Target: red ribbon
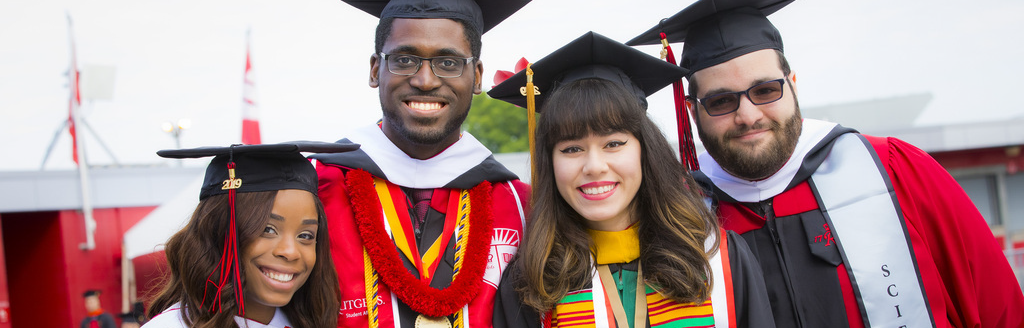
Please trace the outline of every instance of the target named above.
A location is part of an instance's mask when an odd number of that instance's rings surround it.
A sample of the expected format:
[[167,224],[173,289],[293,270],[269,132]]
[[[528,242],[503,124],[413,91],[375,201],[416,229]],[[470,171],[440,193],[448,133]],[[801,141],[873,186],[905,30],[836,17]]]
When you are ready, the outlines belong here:
[[529,62],[525,58],[521,58],[515,65],[514,71],[508,71],[500,70],[496,71],[494,76],[493,81],[495,85],[500,84],[517,73],[526,68]]

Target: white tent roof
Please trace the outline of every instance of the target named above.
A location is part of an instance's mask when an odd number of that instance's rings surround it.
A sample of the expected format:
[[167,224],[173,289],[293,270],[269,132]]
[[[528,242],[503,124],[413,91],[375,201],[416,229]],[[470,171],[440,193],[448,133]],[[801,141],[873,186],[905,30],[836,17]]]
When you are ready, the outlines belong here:
[[130,259],[143,255],[163,250],[164,245],[171,236],[185,226],[199,202],[197,191],[200,190],[204,176],[200,174],[184,187],[172,198],[162,204],[126,232],[124,237],[125,251],[125,256]]

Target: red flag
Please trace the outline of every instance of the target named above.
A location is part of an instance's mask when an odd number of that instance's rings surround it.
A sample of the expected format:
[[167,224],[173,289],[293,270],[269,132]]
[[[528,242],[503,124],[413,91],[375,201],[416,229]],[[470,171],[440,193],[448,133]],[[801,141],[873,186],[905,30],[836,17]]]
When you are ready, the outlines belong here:
[[68,74],[69,80],[70,95],[69,100],[68,129],[71,136],[73,152],[72,153],[74,162],[79,166],[79,160],[75,120],[75,114],[80,110],[81,100],[79,85],[79,72],[77,68],[75,48],[70,16],[68,16],[69,24],[70,56],[70,62]]
[[254,82],[248,37],[247,32],[247,45],[243,92],[243,101],[242,140],[242,144],[261,144],[261,138],[259,126],[259,115],[255,97],[256,93]]

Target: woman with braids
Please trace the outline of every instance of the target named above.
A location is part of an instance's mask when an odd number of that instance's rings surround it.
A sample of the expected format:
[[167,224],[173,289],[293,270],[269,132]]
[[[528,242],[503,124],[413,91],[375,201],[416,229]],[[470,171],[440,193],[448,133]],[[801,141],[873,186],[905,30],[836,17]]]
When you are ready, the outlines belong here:
[[215,157],[208,166],[198,205],[187,225],[168,240],[165,249],[170,271],[160,291],[151,304],[146,328],[181,327],[240,327],[305,328],[336,327],[339,305],[337,277],[329,250],[328,233],[323,207],[316,196],[317,178],[314,166],[298,152],[341,152],[359,148],[354,144],[296,142],[286,144],[242,145],[159,151],[160,156],[174,158]]
[[774,327],[762,275],[745,243],[733,233],[720,230],[683,165],[674,155],[665,137],[646,114],[646,96],[683,77],[683,69],[591,32],[556,51],[491,90],[493,97],[522,105],[524,97],[518,92],[528,74],[532,73],[542,110],[536,133],[532,214],[521,249],[501,285],[500,305],[496,305],[495,318],[503,318],[508,327],[746,327]]

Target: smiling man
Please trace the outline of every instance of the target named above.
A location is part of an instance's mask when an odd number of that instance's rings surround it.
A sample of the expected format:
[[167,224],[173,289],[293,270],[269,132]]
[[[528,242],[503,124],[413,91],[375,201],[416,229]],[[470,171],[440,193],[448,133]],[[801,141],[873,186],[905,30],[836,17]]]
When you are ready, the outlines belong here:
[[723,227],[741,234],[760,262],[777,327],[1020,327],[1024,322],[1024,297],[1007,262],[984,219],[956,181],[927,153],[899,139],[863,135],[834,123],[800,118],[797,80],[784,55],[780,33],[765,17],[793,0],[700,0],[629,43],[634,44],[658,42],[658,32],[666,32],[671,42],[685,42],[680,65],[688,70],[689,94],[686,101],[708,153],[701,155],[695,178],[707,188]]
[[439,0],[345,1],[379,18],[374,52],[370,57],[369,86],[378,89],[383,119],[342,139],[363,144],[359,153],[316,156],[321,196],[333,236],[331,244],[340,279],[342,301],[338,327],[489,327],[492,323],[493,303],[498,281],[518,247],[528,209],[529,187],[494,159],[491,153],[470,134],[459,130],[469,111],[473,95],[481,93],[481,35],[525,5],[529,1]]

